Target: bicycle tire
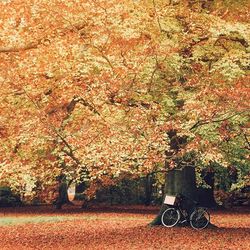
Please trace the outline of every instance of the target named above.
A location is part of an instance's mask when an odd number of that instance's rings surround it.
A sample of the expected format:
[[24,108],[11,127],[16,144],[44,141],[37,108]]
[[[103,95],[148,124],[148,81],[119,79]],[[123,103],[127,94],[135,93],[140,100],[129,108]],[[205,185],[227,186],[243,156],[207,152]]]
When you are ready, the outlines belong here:
[[180,218],[180,213],[178,209],[173,208],[169,208],[167,209],[163,212],[163,213],[161,217],[161,221],[164,226],[167,227],[173,227],[179,222]]
[[190,216],[190,223],[191,227],[197,230],[200,230],[205,228],[209,225],[210,221],[210,216],[208,212],[205,208],[200,208],[202,207],[195,209]]

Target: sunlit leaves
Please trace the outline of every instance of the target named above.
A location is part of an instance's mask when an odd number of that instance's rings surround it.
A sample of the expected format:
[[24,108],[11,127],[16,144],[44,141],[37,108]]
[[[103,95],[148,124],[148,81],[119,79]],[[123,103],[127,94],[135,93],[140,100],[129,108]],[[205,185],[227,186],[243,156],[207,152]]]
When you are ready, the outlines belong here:
[[[37,181],[51,184],[60,171],[72,179],[81,180],[81,171],[92,184],[88,193],[92,194],[102,185],[108,185],[125,176],[145,175],[164,163],[165,153],[169,148],[169,141],[165,134],[170,130],[176,130],[178,134],[188,138],[188,142],[179,154],[183,156],[188,152],[195,151],[205,165],[214,160],[223,163],[240,160],[233,153],[237,146],[242,147],[246,143],[244,138],[247,129],[249,102],[249,57],[249,37],[248,24],[239,22],[231,23],[213,13],[194,11],[184,3],[178,2],[171,4],[164,1],[66,1],[34,1],[30,0],[22,3],[18,1],[2,1],[0,54],[1,74],[0,131],[1,137],[1,172],[10,171],[7,177],[2,177],[3,181],[8,181],[12,175],[15,186],[22,185],[24,178],[32,186]],[[247,150],[242,150],[238,155],[246,162]],[[225,120],[230,122],[230,130],[223,125]],[[23,177],[29,172],[30,178]]]

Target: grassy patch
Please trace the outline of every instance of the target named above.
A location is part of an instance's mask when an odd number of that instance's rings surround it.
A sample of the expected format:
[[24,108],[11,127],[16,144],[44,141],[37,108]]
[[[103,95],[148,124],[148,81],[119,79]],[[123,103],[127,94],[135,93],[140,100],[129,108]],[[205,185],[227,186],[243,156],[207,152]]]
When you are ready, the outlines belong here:
[[27,216],[23,217],[14,217],[8,216],[6,217],[1,217],[0,220],[0,226],[15,225],[19,224],[38,223],[54,222],[58,222],[67,220],[71,220],[76,219],[76,217],[60,216],[36,216],[31,217]]
[[46,223],[60,222],[64,221],[75,220],[98,220],[111,221],[109,220],[116,221],[124,221],[143,220],[148,221],[148,219],[146,218],[136,218],[128,216],[124,216],[123,218],[117,217],[97,216],[93,216],[85,215],[77,217],[73,216],[26,216],[22,216],[18,217],[10,216],[0,217],[0,226],[8,226],[24,224]]

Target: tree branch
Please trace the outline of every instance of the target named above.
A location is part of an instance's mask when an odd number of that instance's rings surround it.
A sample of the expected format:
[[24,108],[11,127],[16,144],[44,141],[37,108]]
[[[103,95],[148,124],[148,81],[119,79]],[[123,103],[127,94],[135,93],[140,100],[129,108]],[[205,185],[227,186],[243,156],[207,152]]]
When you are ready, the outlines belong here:
[[233,114],[230,116],[223,118],[212,120],[205,120],[201,121],[201,120],[195,123],[190,129],[191,130],[193,130],[201,126],[211,123],[216,123],[228,120],[234,117],[243,113],[245,113],[243,110],[242,112],[234,114]]
[[24,51],[28,50],[35,49],[41,44],[41,40],[36,41],[38,42],[33,42],[23,46],[17,47],[0,47],[0,53],[4,53],[17,52]]

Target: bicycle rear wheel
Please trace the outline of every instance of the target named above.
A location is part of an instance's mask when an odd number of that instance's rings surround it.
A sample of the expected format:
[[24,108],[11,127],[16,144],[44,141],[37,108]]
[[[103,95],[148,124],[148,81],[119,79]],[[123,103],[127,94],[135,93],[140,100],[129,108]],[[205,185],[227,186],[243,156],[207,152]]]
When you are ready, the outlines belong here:
[[191,214],[190,219],[190,225],[195,229],[203,229],[207,227],[210,222],[210,216],[206,209],[204,208],[198,208]]
[[161,221],[164,226],[167,227],[173,227],[177,224],[180,219],[180,214],[179,210],[178,210],[174,208],[170,208],[166,209],[163,213],[161,217]]

